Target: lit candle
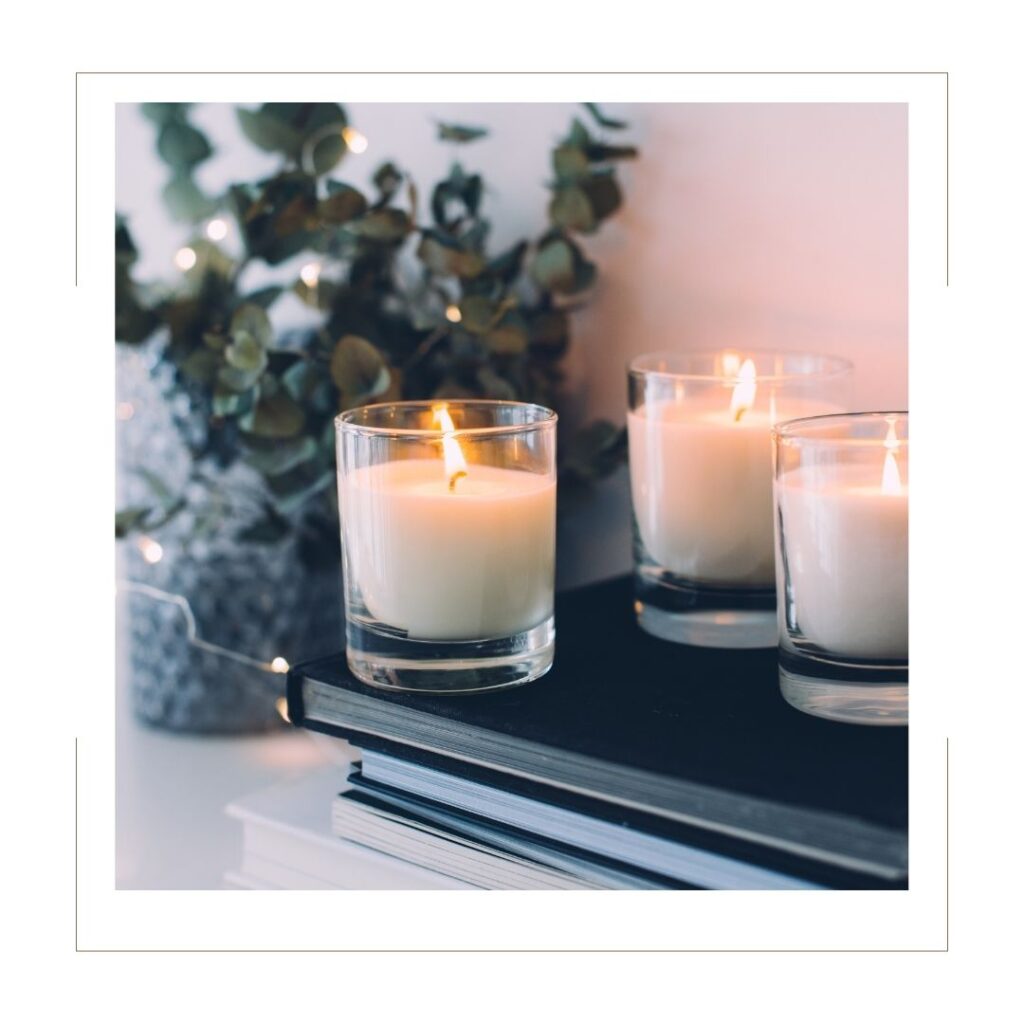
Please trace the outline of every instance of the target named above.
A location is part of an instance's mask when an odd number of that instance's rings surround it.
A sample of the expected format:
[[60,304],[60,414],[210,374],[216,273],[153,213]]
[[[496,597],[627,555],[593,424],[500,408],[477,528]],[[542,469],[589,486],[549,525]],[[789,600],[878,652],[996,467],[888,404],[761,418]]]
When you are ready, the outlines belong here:
[[[757,406],[758,384],[754,362],[723,355],[722,374],[717,382],[677,380],[674,396],[641,404],[628,414],[628,427],[633,506],[640,537],[649,555],[661,567],[693,582],[770,588],[774,581],[771,427],[780,414],[773,399]],[[786,419],[836,410],[834,404],[789,397],[778,402]]]
[[435,408],[435,425],[441,429],[439,458],[400,458],[350,470],[338,482],[348,570],[370,614],[383,625],[405,632],[409,639],[462,641],[511,636],[549,620],[553,612],[556,486],[552,475],[473,462],[472,431],[461,441],[446,406]]
[[857,460],[810,462],[779,475],[776,484],[785,566],[779,578],[781,608],[789,597],[786,618],[795,634],[829,654],[858,659],[905,661],[908,654],[908,486],[905,441],[897,440],[894,415],[882,440],[860,442]]

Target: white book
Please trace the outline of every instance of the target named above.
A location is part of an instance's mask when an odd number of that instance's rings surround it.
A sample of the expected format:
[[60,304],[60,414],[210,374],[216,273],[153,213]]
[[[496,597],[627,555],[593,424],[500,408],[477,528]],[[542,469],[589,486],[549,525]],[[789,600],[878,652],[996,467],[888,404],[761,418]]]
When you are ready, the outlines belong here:
[[243,856],[239,869],[225,875],[225,884],[240,888],[334,889],[360,890],[365,889],[472,889],[478,887],[456,878],[335,837],[331,828],[332,801],[345,784],[339,780],[339,769],[331,766],[302,777],[296,781],[280,784],[240,798],[228,805],[224,812],[242,824]]

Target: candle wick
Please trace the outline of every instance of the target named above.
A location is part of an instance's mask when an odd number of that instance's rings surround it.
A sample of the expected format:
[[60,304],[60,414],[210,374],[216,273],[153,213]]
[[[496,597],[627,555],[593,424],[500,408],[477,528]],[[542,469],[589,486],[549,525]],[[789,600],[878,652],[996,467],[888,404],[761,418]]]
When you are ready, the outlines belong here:
[[449,491],[454,493],[456,483],[459,478],[467,476],[467,472],[463,470],[459,470],[450,477],[449,484]]
[[738,423],[748,407],[744,406],[739,406],[736,411],[734,419],[734,422]]

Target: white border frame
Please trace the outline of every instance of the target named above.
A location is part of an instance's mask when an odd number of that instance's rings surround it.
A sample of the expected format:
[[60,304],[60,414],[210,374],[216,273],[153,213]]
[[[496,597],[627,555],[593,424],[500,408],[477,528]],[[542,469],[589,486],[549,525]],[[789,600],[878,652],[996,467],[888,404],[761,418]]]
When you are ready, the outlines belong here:
[[[941,684],[914,688],[910,738],[911,886],[908,892],[706,893],[702,892],[546,893],[357,892],[345,893],[142,892],[114,890],[114,601],[103,614],[94,614],[86,627],[69,626],[68,642],[95,653],[108,672],[95,671],[78,692],[74,720],[76,738],[76,947],[80,950],[417,950],[421,949],[566,950],[941,950],[947,949],[947,753]],[[472,98],[481,102],[572,101],[589,96],[617,102],[892,102],[909,103],[910,329],[912,355],[922,336],[942,337],[946,273],[947,78],[943,73],[845,74],[817,74],[181,74],[81,74],[77,75],[77,289],[74,311],[90,351],[110,346],[114,275],[110,255],[114,166],[114,103],[172,99],[229,102],[304,99],[439,102]],[[912,530],[911,640],[914,651],[914,677],[941,680],[941,653],[920,645],[923,609],[915,584],[917,540]],[[111,442],[112,379],[99,436]],[[82,605],[95,604],[95,596],[83,582]],[[107,494],[115,493],[111,458]]]

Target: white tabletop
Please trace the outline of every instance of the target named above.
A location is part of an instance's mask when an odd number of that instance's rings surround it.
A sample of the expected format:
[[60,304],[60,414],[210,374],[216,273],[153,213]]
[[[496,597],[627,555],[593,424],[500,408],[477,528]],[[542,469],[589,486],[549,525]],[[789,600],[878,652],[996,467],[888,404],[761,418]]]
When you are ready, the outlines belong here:
[[[128,889],[222,889],[225,872],[238,867],[241,855],[241,826],[224,814],[224,807],[234,799],[274,783],[289,780],[336,760],[343,763],[347,748],[343,742],[288,728],[277,733],[239,737],[209,737],[172,733],[145,726],[133,717],[129,700],[127,671],[119,672],[117,715],[117,762],[116,887]],[[339,762],[339,782],[345,773]]]

